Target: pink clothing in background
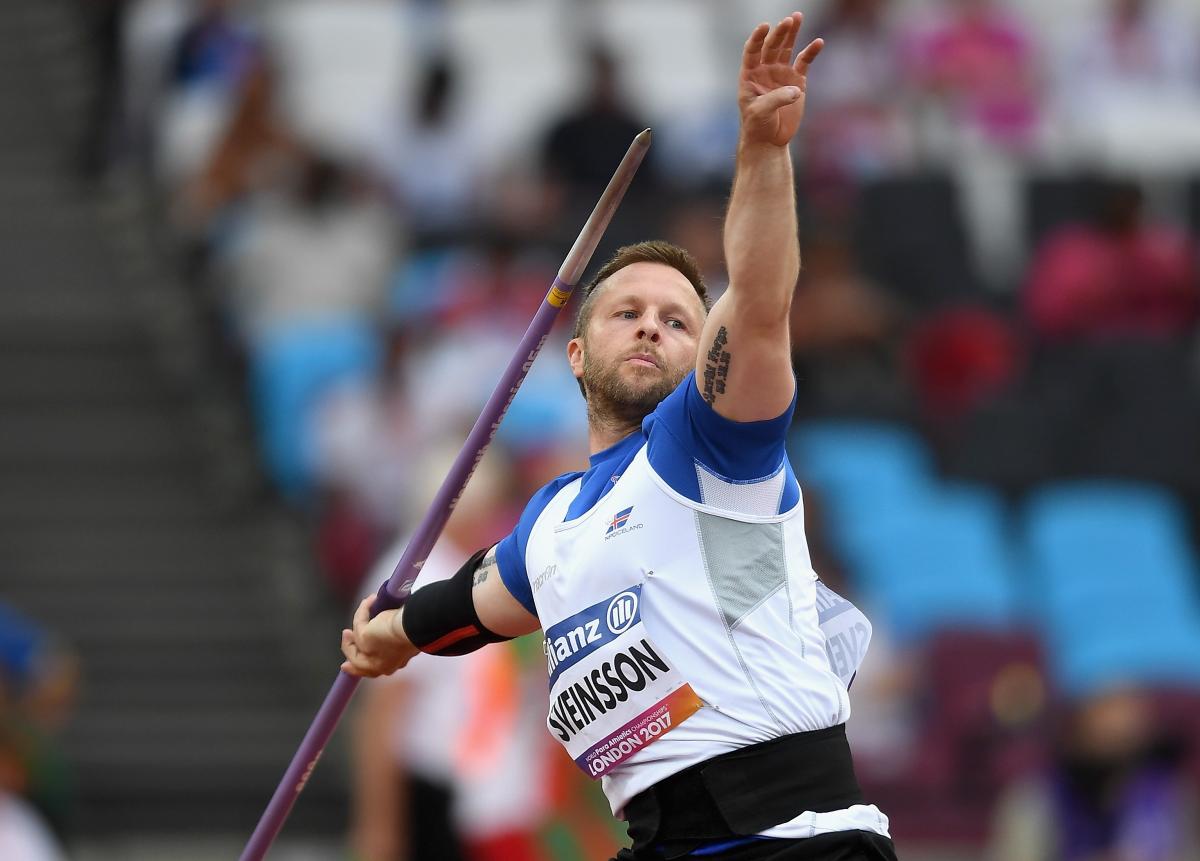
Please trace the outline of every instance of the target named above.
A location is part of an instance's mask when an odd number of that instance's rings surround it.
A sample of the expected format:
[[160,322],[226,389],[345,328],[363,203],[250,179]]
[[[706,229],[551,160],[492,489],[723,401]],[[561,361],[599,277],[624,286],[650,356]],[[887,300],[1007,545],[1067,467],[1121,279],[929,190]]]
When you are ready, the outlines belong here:
[[1034,53],[1030,38],[1020,23],[994,10],[976,10],[944,18],[916,37],[911,46],[910,59],[917,85],[944,97],[959,121],[972,124],[991,142],[1007,146],[1020,146],[1028,142],[1038,120],[1038,109],[1033,70]]
[[1050,237],[1035,256],[1026,288],[1025,303],[1032,326],[1043,337],[1150,335],[1164,337],[1182,334],[1195,324],[1200,306],[1200,285],[1193,246],[1183,234],[1163,227],[1144,228],[1129,234],[1111,234],[1085,227],[1068,227]]

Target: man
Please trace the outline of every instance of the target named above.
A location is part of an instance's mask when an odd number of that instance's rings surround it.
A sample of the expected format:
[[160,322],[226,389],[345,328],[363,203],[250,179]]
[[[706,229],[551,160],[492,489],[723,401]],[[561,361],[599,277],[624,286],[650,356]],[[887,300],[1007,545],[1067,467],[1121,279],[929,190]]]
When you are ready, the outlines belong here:
[[634,847],[620,854],[638,861],[698,854],[740,859],[894,859],[884,815],[861,799],[843,731],[849,712],[847,682],[831,663],[819,617],[834,612],[808,561],[799,488],[783,450],[795,396],[786,321],[800,264],[789,144],[802,119],[807,71],[823,45],[816,39],[791,60],[802,17],[796,12],[774,27],[759,25],[746,42],[739,83],[740,142],[724,237],[731,285],[709,313],[703,284],[689,255],[661,242],[625,247],[598,274],[583,301],[567,357],[588,404],[591,463],[587,472],[563,475],[534,495],[514,531],[490,550],[477,553],[446,585],[418,590],[404,608],[369,619],[369,598],[342,639],[346,672],[371,676],[392,672],[419,651],[454,655],[543,628],[551,691],[547,725],[585,772],[601,778],[613,811],[627,820]]

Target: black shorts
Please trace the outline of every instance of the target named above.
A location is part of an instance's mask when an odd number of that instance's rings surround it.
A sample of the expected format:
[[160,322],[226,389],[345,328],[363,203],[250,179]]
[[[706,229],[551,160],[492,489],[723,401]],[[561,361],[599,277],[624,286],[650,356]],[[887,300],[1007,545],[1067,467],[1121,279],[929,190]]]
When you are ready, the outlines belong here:
[[[701,849],[682,858],[697,861],[786,861],[898,861],[891,839],[866,831],[842,831],[801,839],[758,839],[718,851]],[[651,849],[639,854],[623,848],[612,861],[661,861],[661,857]]]

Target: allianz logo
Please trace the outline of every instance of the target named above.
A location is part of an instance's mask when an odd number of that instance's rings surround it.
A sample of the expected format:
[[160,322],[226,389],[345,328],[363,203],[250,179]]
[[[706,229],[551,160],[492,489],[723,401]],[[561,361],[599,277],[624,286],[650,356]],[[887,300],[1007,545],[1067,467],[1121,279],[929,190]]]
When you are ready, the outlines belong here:
[[[578,626],[562,632],[552,640],[543,640],[543,647],[547,660],[548,673],[553,674],[559,663],[594,645],[611,639],[601,629],[601,620],[597,614],[597,618],[587,619]],[[627,631],[638,620],[638,594],[632,591],[625,591],[613,597],[606,608],[604,619],[609,633],[615,637]]]
[[612,599],[607,610],[606,619],[609,630],[614,634],[620,634],[629,628],[637,616],[638,602],[638,595],[632,592],[623,592]]

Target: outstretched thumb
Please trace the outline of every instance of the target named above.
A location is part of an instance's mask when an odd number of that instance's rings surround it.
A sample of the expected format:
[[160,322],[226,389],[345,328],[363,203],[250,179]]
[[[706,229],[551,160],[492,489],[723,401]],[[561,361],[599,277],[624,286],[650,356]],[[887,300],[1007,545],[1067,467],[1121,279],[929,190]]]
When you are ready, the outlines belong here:
[[750,108],[751,113],[760,117],[766,116],[781,108],[796,102],[802,95],[800,88],[795,86],[784,86],[771,91],[760,96],[751,103]]

